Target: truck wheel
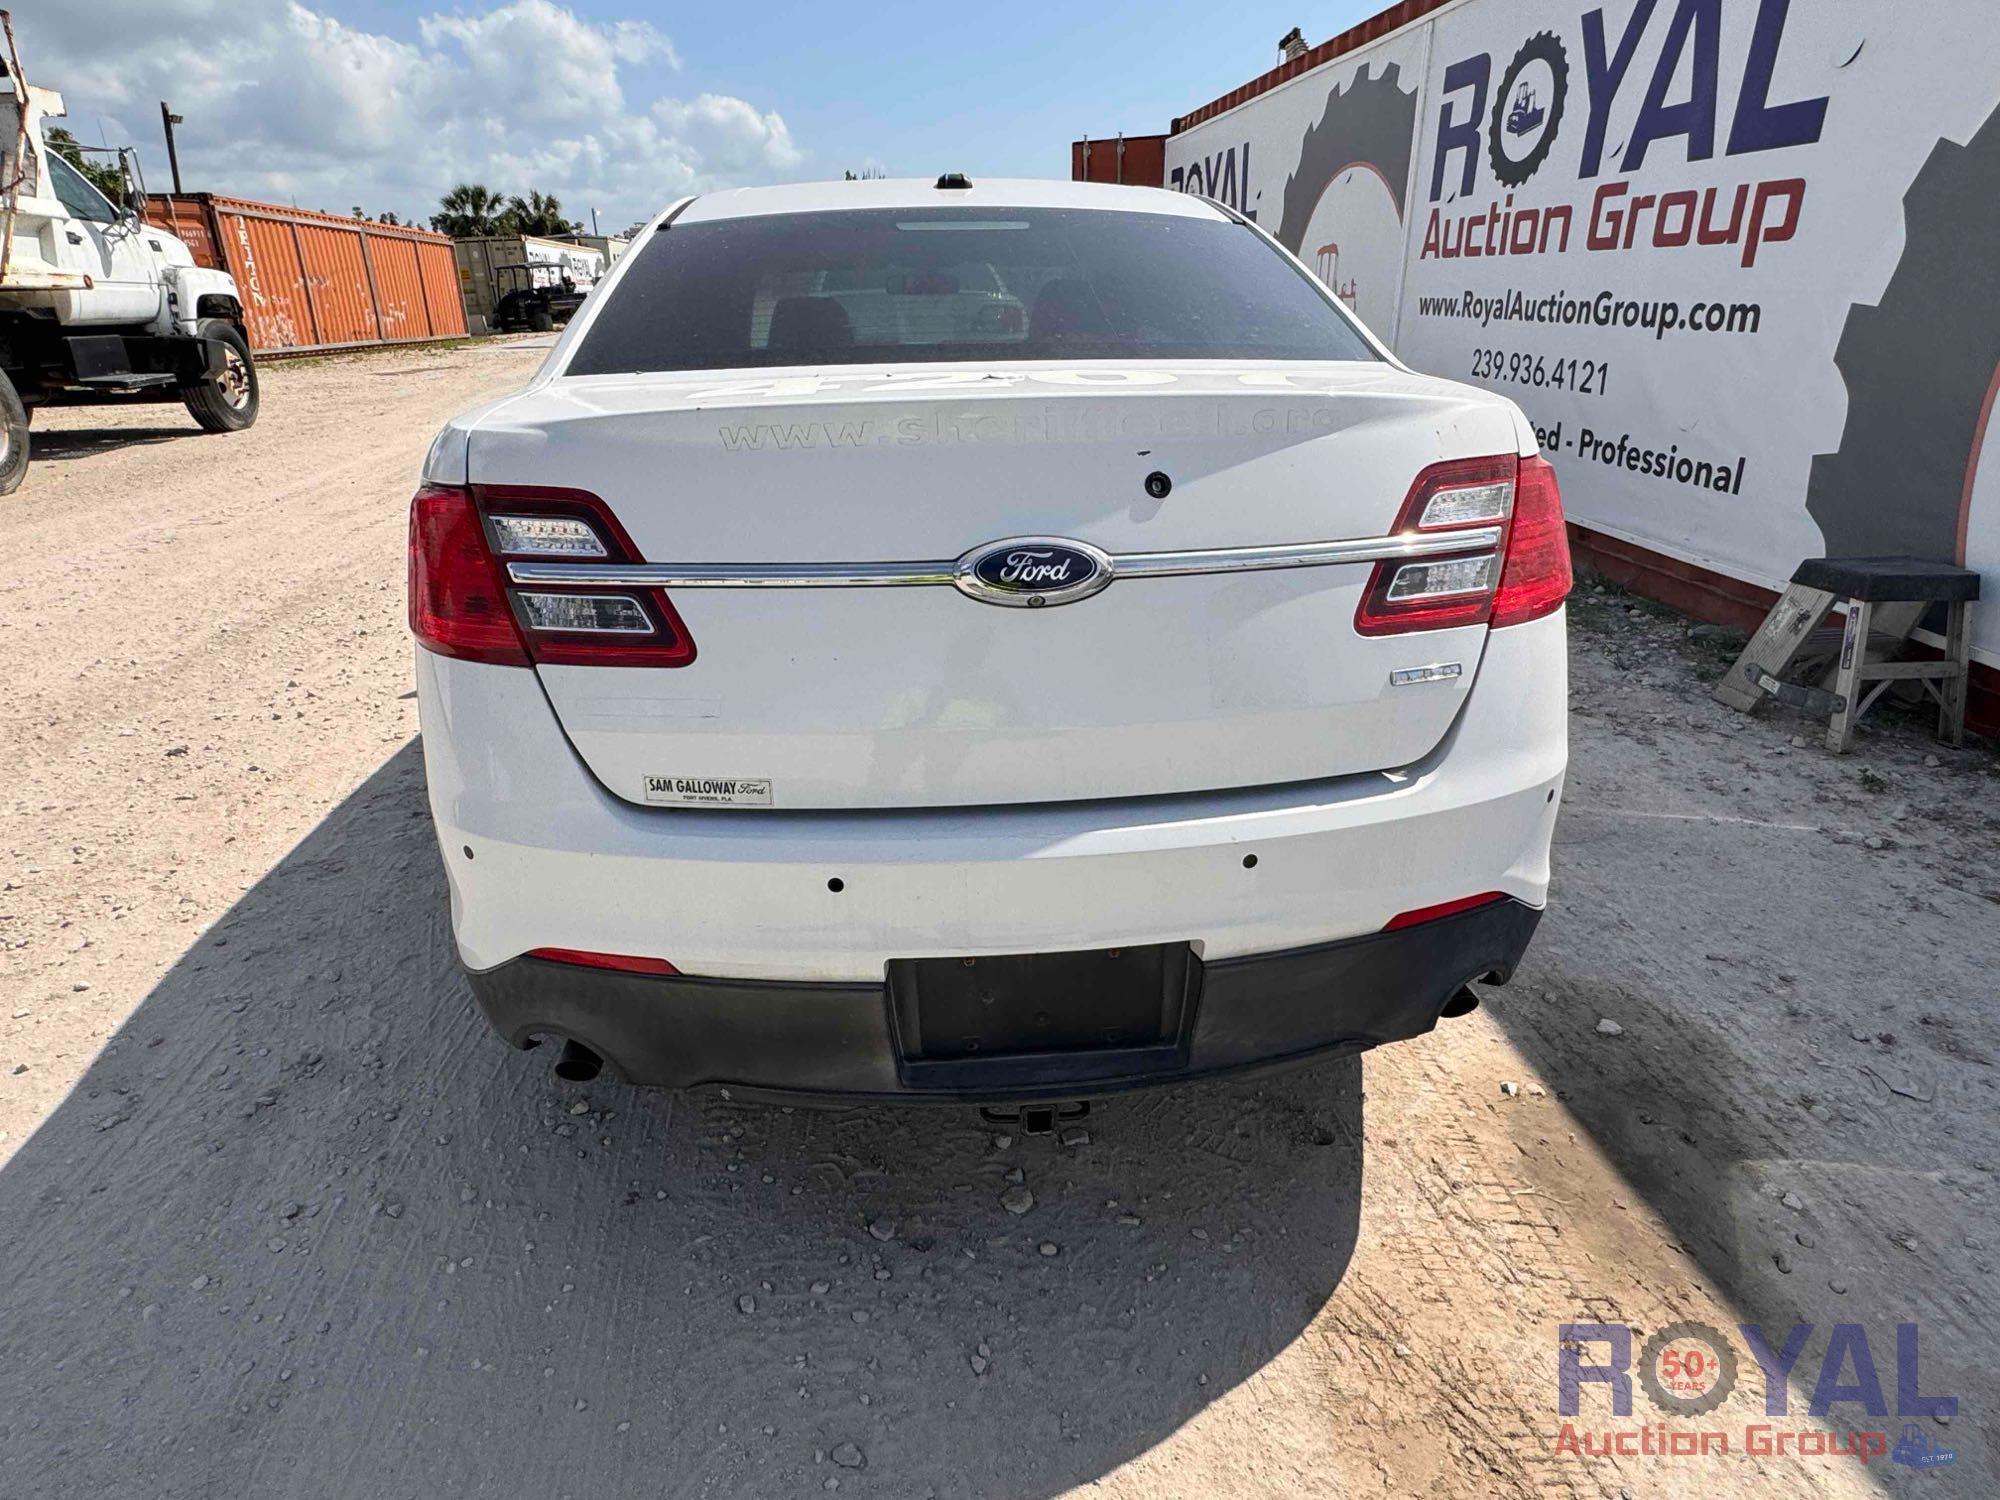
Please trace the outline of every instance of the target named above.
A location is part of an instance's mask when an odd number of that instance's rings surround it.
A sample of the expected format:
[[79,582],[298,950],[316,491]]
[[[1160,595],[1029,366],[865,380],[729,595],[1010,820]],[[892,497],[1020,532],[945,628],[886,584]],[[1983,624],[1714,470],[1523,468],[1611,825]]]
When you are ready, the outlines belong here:
[[222,342],[226,346],[224,370],[217,376],[182,387],[183,400],[190,414],[206,432],[225,432],[246,429],[256,421],[259,398],[257,374],[247,341],[237,325],[225,319],[206,319],[197,325],[200,336]]
[[0,495],[10,494],[19,487],[28,466],[30,455],[30,437],[27,411],[11,383],[4,374],[0,374]]
[[528,320],[529,326],[533,331],[540,332],[553,331],[554,321],[551,311],[544,307],[537,307],[530,312]]

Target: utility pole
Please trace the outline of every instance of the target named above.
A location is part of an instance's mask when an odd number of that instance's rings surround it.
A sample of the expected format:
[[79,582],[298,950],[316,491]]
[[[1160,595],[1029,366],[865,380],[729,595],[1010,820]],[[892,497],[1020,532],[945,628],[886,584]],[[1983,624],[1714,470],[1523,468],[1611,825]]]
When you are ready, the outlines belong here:
[[174,137],[174,126],[185,122],[183,117],[171,112],[166,101],[161,101],[160,106],[174,192],[178,196],[183,190]]
[[595,206],[591,207],[591,217],[592,233],[593,237],[599,237],[598,216],[598,212]]

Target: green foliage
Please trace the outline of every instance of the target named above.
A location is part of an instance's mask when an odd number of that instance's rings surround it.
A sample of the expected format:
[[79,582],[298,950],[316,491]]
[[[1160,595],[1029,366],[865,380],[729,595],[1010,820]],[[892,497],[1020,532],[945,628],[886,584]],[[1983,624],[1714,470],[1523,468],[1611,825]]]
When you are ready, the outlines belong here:
[[582,232],[580,225],[567,219],[557,198],[534,189],[523,195],[505,196],[481,184],[464,183],[455,186],[440,199],[439,211],[431,216],[431,228],[458,239],[497,235],[520,234],[559,236]]
[[501,195],[481,184],[461,183],[451,188],[440,200],[440,211],[431,216],[431,229],[457,238],[476,238],[504,232],[501,227],[503,204]]
[[549,236],[566,235],[581,232],[581,226],[564,217],[558,198],[531,189],[525,197],[518,195],[511,197],[502,218],[502,232]]
[[124,187],[119,169],[100,160],[95,163],[69,130],[49,123],[44,128],[45,141],[49,149],[62,157],[115,205],[123,202]]

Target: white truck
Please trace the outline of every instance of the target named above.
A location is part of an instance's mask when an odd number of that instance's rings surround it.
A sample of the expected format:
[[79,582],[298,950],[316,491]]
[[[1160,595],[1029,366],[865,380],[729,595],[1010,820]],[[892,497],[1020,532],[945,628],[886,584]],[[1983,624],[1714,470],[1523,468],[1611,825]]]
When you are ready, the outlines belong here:
[[119,151],[123,201],[114,205],[74,165],[47,145],[43,122],[65,114],[59,93],[24,83],[10,39],[0,78],[0,496],[18,488],[30,460],[29,423],[40,405],[180,401],[204,430],[217,433],[248,428],[258,413],[258,384],[237,287],[227,272],[197,266],[186,244],[143,220],[144,195],[134,152]]

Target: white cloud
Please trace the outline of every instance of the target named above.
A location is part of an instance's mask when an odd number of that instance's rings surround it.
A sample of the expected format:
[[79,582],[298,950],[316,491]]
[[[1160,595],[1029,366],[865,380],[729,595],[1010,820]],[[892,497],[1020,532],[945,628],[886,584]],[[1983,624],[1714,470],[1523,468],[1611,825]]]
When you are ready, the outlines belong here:
[[31,79],[63,90],[77,135],[95,141],[100,118],[111,142],[138,141],[155,176],[164,176],[154,111],[163,97],[187,118],[177,137],[188,188],[345,211],[351,205],[427,214],[452,182],[475,179],[503,191],[550,190],[580,219],[595,205],[608,230],[649,215],[683,192],[784,177],[805,161],[779,113],[729,95],[634,98],[633,73],[682,67],[669,39],[645,21],[588,22],[554,0],[516,0],[422,18],[414,42],[361,30],[294,0],[114,0],[37,14],[20,36]]
[[794,145],[784,121],[775,111],[762,112],[738,97],[703,93],[691,101],[659,100],[651,107],[650,116],[667,138],[687,142],[722,171],[758,176],[799,166],[804,156]]
[[513,100],[522,119],[594,122],[625,108],[618,76],[619,65],[661,60],[679,66],[669,40],[646,22],[625,21],[602,27],[586,22],[549,0],[517,0],[481,14],[430,15],[418,24],[424,46],[448,62],[485,100]]

